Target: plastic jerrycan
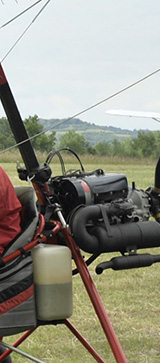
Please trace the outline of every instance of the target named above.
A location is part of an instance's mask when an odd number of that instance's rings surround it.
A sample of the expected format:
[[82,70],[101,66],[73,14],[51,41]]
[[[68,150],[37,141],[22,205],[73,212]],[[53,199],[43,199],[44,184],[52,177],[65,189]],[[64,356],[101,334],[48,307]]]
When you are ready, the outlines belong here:
[[40,244],[32,249],[33,267],[33,271],[35,292],[35,296],[37,315],[37,319],[42,320],[59,320],[67,318],[71,316],[73,311],[72,284],[72,275],[71,252],[68,247],[55,245]]

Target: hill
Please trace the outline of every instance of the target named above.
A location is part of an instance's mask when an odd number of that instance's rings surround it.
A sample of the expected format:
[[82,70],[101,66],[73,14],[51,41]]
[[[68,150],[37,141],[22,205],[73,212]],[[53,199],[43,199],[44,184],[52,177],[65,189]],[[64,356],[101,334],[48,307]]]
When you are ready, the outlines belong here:
[[117,140],[122,141],[126,138],[129,137],[136,137],[138,132],[137,131],[137,130],[132,131],[125,129],[118,128],[111,126],[101,126],[81,120],[77,118],[75,118],[71,120],[63,119],[40,119],[40,121],[43,125],[44,129],[48,130],[52,130],[56,131],[56,137],[58,142],[60,138],[64,133],[65,133],[70,130],[75,130],[73,131],[78,132],[84,135],[85,139],[89,141],[89,142],[93,147],[96,143],[103,142],[111,142],[115,139],[119,139]]

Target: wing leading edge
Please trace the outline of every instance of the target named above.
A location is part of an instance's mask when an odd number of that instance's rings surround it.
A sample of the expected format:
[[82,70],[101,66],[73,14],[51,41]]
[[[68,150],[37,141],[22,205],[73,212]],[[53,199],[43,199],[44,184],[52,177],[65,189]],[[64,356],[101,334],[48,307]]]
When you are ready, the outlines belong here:
[[160,119],[160,113],[156,112],[147,112],[139,111],[123,110],[119,110],[109,109],[111,110],[107,110],[105,113],[109,115],[122,116],[135,117],[152,118],[157,120],[158,121],[157,119]]

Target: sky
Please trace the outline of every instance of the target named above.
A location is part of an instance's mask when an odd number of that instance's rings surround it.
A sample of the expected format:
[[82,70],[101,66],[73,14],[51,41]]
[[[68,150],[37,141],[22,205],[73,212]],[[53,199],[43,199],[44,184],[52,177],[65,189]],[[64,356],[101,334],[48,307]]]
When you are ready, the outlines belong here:
[[[43,0],[27,12],[6,26],[2,27],[5,23],[36,2],[29,0],[0,0],[0,58],[2,65],[21,115],[23,119],[36,114],[40,118],[48,119],[55,118],[67,118],[75,115],[118,92],[160,68],[160,0],[120,0],[51,0],[37,18],[34,19],[48,0]],[[138,111],[160,112],[160,74],[158,70],[154,75],[94,108],[78,116],[81,120],[100,125],[119,127],[123,129],[138,129],[160,130],[160,124],[153,119],[121,116],[111,116],[104,112],[110,109],[118,109]],[[8,55],[7,54],[17,40],[25,32],[20,40]],[[6,114],[0,104],[0,118]]]

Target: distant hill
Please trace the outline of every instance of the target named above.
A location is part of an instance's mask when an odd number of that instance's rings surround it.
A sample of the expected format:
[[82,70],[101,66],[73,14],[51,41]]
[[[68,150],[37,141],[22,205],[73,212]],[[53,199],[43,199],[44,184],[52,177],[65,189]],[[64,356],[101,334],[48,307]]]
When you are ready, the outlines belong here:
[[73,131],[78,132],[84,135],[85,139],[89,141],[89,142],[93,147],[96,143],[103,142],[111,142],[115,139],[119,139],[117,140],[122,141],[126,138],[129,137],[136,137],[138,133],[138,131],[136,130],[132,131],[125,129],[118,128],[111,126],[100,126],[93,123],[86,122],[81,120],[77,118],[75,118],[69,121],[68,121],[64,119],[40,119],[40,121],[43,125],[44,129],[48,130],[49,129],[56,131],[56,137],[58,142],[60,138],[64,133],[65,133],[70,130],[75,130]]

